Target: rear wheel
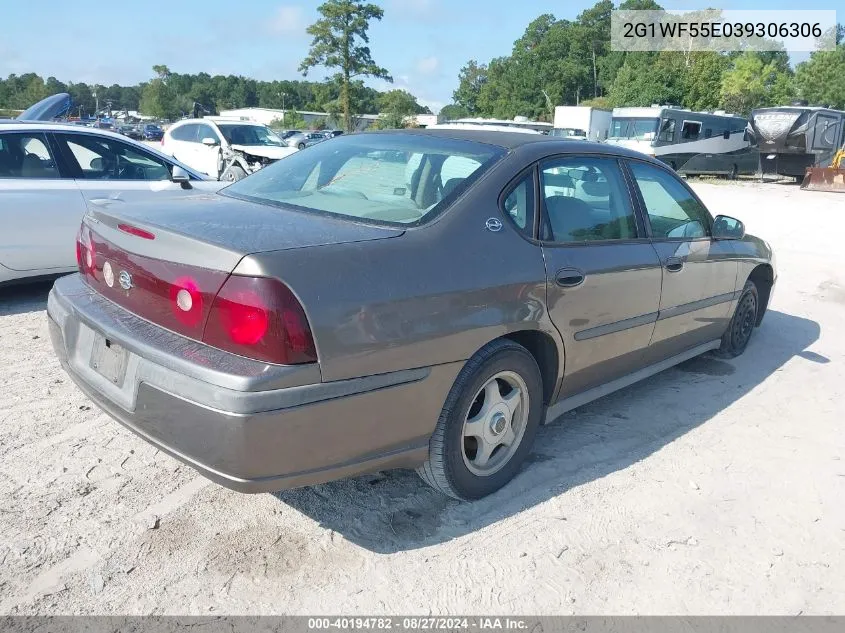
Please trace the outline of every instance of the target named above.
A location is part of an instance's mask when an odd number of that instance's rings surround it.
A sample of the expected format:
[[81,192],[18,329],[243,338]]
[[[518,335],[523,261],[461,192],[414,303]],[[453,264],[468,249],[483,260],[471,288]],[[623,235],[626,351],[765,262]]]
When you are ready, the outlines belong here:
[[302,142],[298,144],[298,149],[301,150],[305,149],[306,146],[304,142],[303,144]]
[[460,372],[447,398],[429,445],[429,459],[417,470],[423,480],[436,489],[452,497],[465,500],[478,499],[498,490],[515,476],[531,448],[543,410],[542,379],[535,359],[525,348],[511,341],[499,340],[490,344],[477,353]]
[[721,345],[715,354],[723,358],[733,358],[740,355],[745,351],[757,322],[759,299],[756,285],[751,281],[747,281],[739,300],[734,314],[727,329],[722,338]]

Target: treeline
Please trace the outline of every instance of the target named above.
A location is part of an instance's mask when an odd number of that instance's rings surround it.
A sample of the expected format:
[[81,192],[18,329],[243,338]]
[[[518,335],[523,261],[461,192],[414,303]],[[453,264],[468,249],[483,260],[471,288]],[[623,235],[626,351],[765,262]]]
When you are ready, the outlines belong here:
[[[811,103],[845,108],[845,46],[842,42],[843,26],[836,27],[837,50],[812,53],[811,58],[791,69],[785,51],[729,53],[705,52],[622,52],[610,50],[611,0],[602,0],[572,21],[556,19],[552,14],[544,14],[529,24],[523,36],[514,43],[511,55],[494,59],[485,64],[472,59],[462,68],[453,103],[442,110],[446,117],[479,116],[509,119],[519,115],[542,120],[552,120],[554,105],[647,106],[655,103],[674,104],[698,110],[722,109],[746,115],[752,108],[786,104],[799,97]],[[628,0],[619,5],[620,9],[662,9],[654,0]]]
[[[107,86],[82,83],[65,83],[53,77],[45,79],[34,73],[11,75],[5,79],[0,78],[0,109],[22,110],[50,95],[67,91],[72,97],[76,114],[93,115],[98,104],[102,111],[110,101],[112,110],[137,110],[144,114],[161,118],[175,119],[190,114],[196,102],[213,114],[222,110],[245,107],[281,108],[321,112],[334,115],[340,112],[340,85],[335,81],[319,82],[295,80],[261,81],[233,75],[183,74],[173,72],[166,66],[154,66],[154,79],[134,86],[111,85]],[[382,93],[357,81],[351,83],[351,99],[356,113],[375,113],[400,106],[405,110],[420,113],[428,112],[427,108],[420,106],[413,95],[401,90],[394,90]]]

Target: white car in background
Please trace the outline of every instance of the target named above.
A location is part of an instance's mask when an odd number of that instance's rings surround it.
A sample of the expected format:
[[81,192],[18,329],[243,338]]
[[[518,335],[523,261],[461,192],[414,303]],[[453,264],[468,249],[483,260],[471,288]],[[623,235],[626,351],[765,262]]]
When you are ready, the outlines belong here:
[[177,122],[166,130],[161,143],[163,151],[180,161],[213,178],[228,181],[236,181],[261,168],[298,151],[298,147],[291,147],[281,137],[264,125],[253,122],[212,117],[200,119],[189,119]]
[[54,276],[76,271],[76,236],[84,213],[100,208],[158,199],[169,196],[187,196],[217,191],[225,185],[143,144],[109,131],[68,124],[13,120],[0,124],[0,283]]

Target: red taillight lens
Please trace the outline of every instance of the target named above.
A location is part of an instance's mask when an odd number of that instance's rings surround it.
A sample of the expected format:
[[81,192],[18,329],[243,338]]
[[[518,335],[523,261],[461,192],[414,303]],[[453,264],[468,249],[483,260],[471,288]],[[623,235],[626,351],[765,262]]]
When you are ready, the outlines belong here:
[[78,231],[76,243],[76,255],[78,267],[83,276],[95,277],[96,265],[96,255],[94,246],[91,238],[90,231],[83,223]]
[[302,306],[287,286],[275,279],[247,277],[232,275],[224,284],[213,301],[203,337],[205,343],[246,357],[278,364],[299,364],[317,361],[313,338]]

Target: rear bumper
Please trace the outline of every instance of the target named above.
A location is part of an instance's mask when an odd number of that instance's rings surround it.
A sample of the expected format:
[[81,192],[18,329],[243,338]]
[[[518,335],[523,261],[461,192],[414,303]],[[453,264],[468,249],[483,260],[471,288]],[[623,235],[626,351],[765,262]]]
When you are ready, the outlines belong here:
[[[427,458],[429,440],[444,401],[461,363],[326,383],[320,382],[318,366],[278,367],[244,359],[186,339],[137,318],[91,290],[77,275],[58,280],[48,298],[48,319],[53,346],[63,367],[84,393],[114,419],[164,451],[186,463],[219,484],[243,492],[263,492],[314,484],[376,470],[417,466]],[[125,377],[114,384],[92,367],[91,360],[96,337],[103,337],[127,350]]]

